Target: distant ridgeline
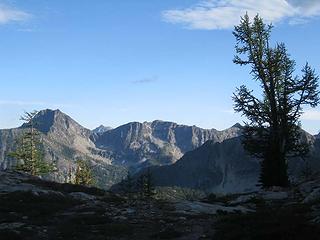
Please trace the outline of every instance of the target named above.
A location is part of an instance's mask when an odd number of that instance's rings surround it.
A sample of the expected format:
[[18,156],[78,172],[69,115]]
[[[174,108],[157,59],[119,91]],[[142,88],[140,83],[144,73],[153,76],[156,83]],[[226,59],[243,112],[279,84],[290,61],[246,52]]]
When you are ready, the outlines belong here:
[[[151,166],[151,171],[155,184],[161,186],[176,186],[201,189],[205,191],[226,192],[237,192],[248,191],[256,188],[257,180],[259,173],[259,162],[249,157],[244,151],[241,144],[241,125],[237,124],[223,131],[212,129],[202,129],[195,126],[180,125],[170,122],[158,121],[141,123],[137,122],[129,123],[114,129],[102,126],[92,131],[83,127],[67,115],[58,110],[42,110],[36,116],[37,127],[41,134],[46,161],[55,163],[57,170],[48,177],[59,182],[65,182],[69,174],[75,171],[77,160],[85,160],[92,167],[98,187],[108,188],[120,182],[126,177],[129,170],[134,174],[138,174]],[[303,131],[303,141],[309,141],[312,145],[310,156],[306,161],[299,159],[294,159],[289,162],[291,177],[299,177],[308,166],[313,171],[320,170],[320,140]],[[16,162],[7,155],[16,148],[16,140],[22,133],[25,126],[17,128],[0,130],[0,169],[14,168]]]

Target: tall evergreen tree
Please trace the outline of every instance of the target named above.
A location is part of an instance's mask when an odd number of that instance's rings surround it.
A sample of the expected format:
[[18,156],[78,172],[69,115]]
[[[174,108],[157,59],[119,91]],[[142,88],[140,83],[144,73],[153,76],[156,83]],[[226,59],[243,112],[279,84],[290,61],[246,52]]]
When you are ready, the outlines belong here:
[[264,24],[263,19],[257,15],[251,23],[247,13],[241,20],[240,24],[236,26],[233,33],[237,41],[235,49],[237,54],[234,59],[234,63],[251,67],[251,74],[254,80],[258,82],[262,90],[261,97],[254,96],[253,92],[245,86],[239,87],[233,97],[235,104],[234,108],[236,112],[240,112],[249,120],[245,124],[244,131],[243,144],[246,150],[255,157],[262,159],[260,181],[264,187],[275,186],[287,186],[289,183],[287,172],[287,161],[290,156],[305,156],[308,152],[308,145],[301,143],[300,138],[301,132],[299,119],[302,113],[302,108],[304,104],[313,107],[317,106],[319,102],[318,77],[313,69],[307,64],[303,68],[301,77],[295,76],[295,61],[291,59],[284,44],[279,42],[273,47],[270,46],[270,38],[272,26]]
[[34,119],[38,112],[35,111],[31,112],[26,112],[20,119],[25,122],[23,126],[24,133],[20,139],[18,139],[18,144],[16,152],[12,152],[8,155],[14,158],[18,161],[16,169],[20,171],[26,172],[32,175],[38,176],[50,173],[50,172],[54,171],[54,165],[48,163],[44,160],[43,147],[39,131],[36,128],[36,123]]

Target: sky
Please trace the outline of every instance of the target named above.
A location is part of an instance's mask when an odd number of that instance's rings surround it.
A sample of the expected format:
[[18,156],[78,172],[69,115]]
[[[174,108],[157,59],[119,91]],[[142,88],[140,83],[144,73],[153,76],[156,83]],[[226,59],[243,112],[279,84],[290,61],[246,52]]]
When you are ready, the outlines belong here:
[[[251,16],[259,13],[267,23],[273,22],[272,41],[285,43],[292,58],[297,61],[297,75],[307,61],[320,75],[320,0],[271,0],[265,1],[241,0],[86,0],[0,0],[0,128],[12,128],[20,125],[19,117],[25,111],[47,109],[60,109],[84,126],[91,129],[101,124],[114,127],[133,121],[141,121],[164,120],[207,128],[225,129],[244,119],[233,111],[232,95],[236,88],[244,84],[258,92],[258,87],[249,74],[250,69],[233,64],[235,40],[232,31],[246,11]],[[320,107],[312,109],[306,108],[302,120],[303,128],[313,134],[320,130]]]

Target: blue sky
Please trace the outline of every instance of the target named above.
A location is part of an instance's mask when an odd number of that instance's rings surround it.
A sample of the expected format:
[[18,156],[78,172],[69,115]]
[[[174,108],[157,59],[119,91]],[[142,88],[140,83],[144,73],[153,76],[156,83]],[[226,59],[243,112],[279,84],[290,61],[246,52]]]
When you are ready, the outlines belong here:
[[[67,0],[0,0],[0,81],[1,85],[0,106],[0,128],[8,128],[20,125],[19,116],[26,110],[53,108],[62,110],[86,127],[93,128],[101,124],[114,127],[132,121],[150,121],[158,119],[209,128],[223,129],[242,121],[241,116],[233,113],[231,96],[236,87],[245,84],[256,90],[256,86],[249,74],[249,69],[237,66],[232,63],[235,41],[232,32],[233,26],[238,23],[240,16],[247,12],[252,16],[259,12],[266,21],[274,23],[273,40],[285,42],[292,56],[297,62],[298,71],[307,60],[320,74],[320,3],[316,0],[279,0],[261,1],[245,0],[165,0],[158,1],[142,0]],[[320,130],[320,108],[307,109],[302,121],[303,127],[313,134]]]

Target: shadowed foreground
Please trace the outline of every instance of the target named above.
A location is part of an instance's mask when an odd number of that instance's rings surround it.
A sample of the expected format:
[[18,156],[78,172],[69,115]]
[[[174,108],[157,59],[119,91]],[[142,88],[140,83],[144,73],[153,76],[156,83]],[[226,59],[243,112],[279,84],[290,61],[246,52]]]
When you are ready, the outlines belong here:
[[134,200],[129,202],[127,198],[95,188],[89,188],[73,185],[48,182],[23,174],[15,172],[0,172],[0,239],[127,239],[318,239],[320,233],[319,222],[320,201],[314,192],[318,182],[306,183],[298,193],[299,187],[292,191],[255,193],[222,197],[209,196],[205,199],[194,201],[181,200],[177,201],[154,200],[150,202]]

